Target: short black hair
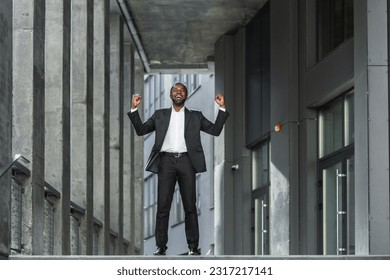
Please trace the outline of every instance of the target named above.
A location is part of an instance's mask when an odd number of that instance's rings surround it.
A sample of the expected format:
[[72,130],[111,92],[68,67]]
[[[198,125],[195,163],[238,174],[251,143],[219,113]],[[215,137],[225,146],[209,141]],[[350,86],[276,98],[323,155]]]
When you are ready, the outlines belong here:
[[186,94],[188,97],[188,90],[185,84],[184,84],[180,82],[176,82],[178,83],[174,83],[171,88],[170,90],[170,94],[172,94],[173,89],[176,85],[180,84],[181,85],[185,88]]

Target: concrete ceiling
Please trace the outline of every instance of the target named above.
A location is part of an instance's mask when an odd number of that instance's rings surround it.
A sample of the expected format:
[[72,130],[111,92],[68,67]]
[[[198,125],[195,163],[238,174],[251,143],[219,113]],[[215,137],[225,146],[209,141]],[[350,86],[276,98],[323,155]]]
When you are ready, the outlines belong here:
[[173,73],[184,70],[209,70],[214,54],[214,44],[224,34],[233,32],[247,24],[267,0],[125,0],[128,10],[137,32],[151,72],[169,72]]

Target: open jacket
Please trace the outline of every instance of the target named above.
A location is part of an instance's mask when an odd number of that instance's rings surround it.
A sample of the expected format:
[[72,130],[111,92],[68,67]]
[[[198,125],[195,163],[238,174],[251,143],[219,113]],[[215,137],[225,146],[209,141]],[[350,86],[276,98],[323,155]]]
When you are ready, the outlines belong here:
[[[206,166],[204,153],[200,137],[200,131],[203,131],[214,136],[218,136],[222,130],[224,124],[230,113],[220,110],[214,124],[204,117],[200,111],[193,111],[185,108],[185,131],[184,135],[189,157],[197,173],[204,172],[206,171]],[[148,120],[143,123],[140,118],[138,110],[127,113],[130,119],[137,134],[137,135],[142,136],[155,131],[155,142],[150,154],[145,170],[158,173],[159,155],[169,125],[172,108],[156,110],[155,112]]]

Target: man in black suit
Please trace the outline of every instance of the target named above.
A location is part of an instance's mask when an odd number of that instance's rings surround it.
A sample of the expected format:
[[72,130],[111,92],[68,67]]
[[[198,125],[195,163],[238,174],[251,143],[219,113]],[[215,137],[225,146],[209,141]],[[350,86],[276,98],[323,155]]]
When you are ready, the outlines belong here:
[[200,130],[218,137],[228,116],[225,107],[224,96],[220,93],[214,98],[220,109],[214,124],[204,117],[201,112],[188,110],[184,105],[188,95],[187,87],[181,83],[176,83],[171,87],[170,96],[173,103],[171,108],[157,110],[145,123],[141,121],[137,108],[143,98],[138,94],[134,94],[132,99],[131,110],[128,115],[137,134],[141,136],[155,131],[155,141],[145,169],[158,174],[158,193],[155,235],[157,250],[153,255],[166,255],[168,236],[169,214],[175,186],[178,181],[185,213],[185,227],[186,237],[189,249],[189,255],[200,255],[199,244],[199,233],[196,203],[196,173],[205,172],[206,168],[205,158],[200,137]]

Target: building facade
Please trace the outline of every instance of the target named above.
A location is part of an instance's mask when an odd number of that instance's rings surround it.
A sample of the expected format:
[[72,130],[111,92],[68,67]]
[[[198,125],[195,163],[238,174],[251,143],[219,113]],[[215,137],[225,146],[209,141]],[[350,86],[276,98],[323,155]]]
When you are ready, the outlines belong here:
[[1,1],[1,88],[1,153],[1,196],[0,257],[23,255],[118,255],[143,253],[143,235],[142,182],[143,174],[141,140],[134,138],[126,112],[130,109],[131,94],[135,91],[143,92],[143,68],[137,54],[129,41],[124,39],[126,30],[119,10],[109,0],[63,1],[18,1]]
[[[214,89],[206,92],[224,92],[230,114],[222,134],[210,143],[213,156],[208,166],[212,176],[208,180],[213,188],[212,210],[206,224],[200,225],[203,230],[212,230],[213,239],[203,233],[202,254],[212,251],[216,255],[390,255],[389,132],[389,17],[388,0],[268,0],[248,23],[220,35],[210,60],[215,67],[201,70],[214,74]],[[144,217],[145,212],[153,216],[152,177],[144,173],[144,142],[151,140],[134,136],[126,114],[133,91],[150,95],[149,89],[144,90],[146,66],[139,59],[140,50],[126,39],[128,31],[119,11],[110,8],[110,1],[100,0],[66,1],[18,1],[0,0],[0,52],[1,119],[0,124],[0,172],[14,166],[0,177],[0,255],[5,258],[20,254],[143,254],[151,243],[150,218]],[[160,107],[168,103],[166,92],[153,92],[155,100],[143,104]],[[171,228],[171,240],[184,240],[180,224]],[[174,244],[169,246],[173,254],[184,253],[184,246]],[[143,108],[146,117],[155,107]],[[176,74],[181,70],[165,69],[167,73]],[[208,118],[213,119],[212,108],[208,108]],[[148,210],[142,208],[149,196]],[[200,192],[200,202],[204,196],[203,188]],[[29,163],[21,161],[20,153]],[[196,92],[190,100],[199,98]]]
[[341,255],[390,254],[389,206],[388,83],[388,24],[387,1],[287,1],[271,0],[266,3],[248,25],[235,33],[222,36],[215,46],[216,90],[223,90],[233,105],[233,116],[225,127],[224,145],[217,145],[215,151],[221,158],[215,169],[216,193],[223,193],[215,199],[221,204],[216,209],[216,254],[260,254],[283,255],[308,254]]

